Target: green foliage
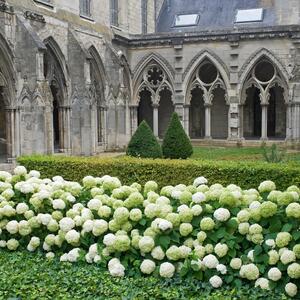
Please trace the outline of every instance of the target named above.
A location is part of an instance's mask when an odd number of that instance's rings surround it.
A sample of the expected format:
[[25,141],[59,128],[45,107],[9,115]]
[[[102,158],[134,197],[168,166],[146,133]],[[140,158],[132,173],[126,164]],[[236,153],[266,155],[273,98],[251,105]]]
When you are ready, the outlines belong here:
[[158,142],[151,129],[146,122],[147,121],[142,121],[138,128],[132,137],[131,140],[128,145],[127,151],[127,155],[135,157],[148,158],[161,158],[162,156],[162,152],[161,147]]
[[262,145],[263,155],[264,159],[269,163],[279,163],[283,161],[285,159],[286,155],[286,149],[279,149],[276,144],[273,144],[270,148],[270,149],[264,144]]
[[291,185],[300,185],[300,168],[298,164],[272,164],[264,162],[239,162],[217,161],[174,160],[160,159],[141,159],[125,157],[117,158],[96,158],[44,156],[30,156],[18,158],[18,162],[29,169],[35,169],[41,172],[44,177],[52,177],[56,175],[62,175],[66,180],[80,181],[83,177],[88,175],[97,176],[109,175],[119,177],[123,184],[130,184],[136,181],[143,184],[150,180],[155,180],[161,188],[166,185],[189,184],[198,176],[204,176],[208,179],[210,184],[219,183],[226,185],[233,183],[238,185],[246,189],[257,187],[263,180],[271,180],[275,182],[278,189],[284,190]]
[[166,300],[180,299],[201,300],[220,300],[245,299],[250,300],[263,299],[282,300],[288,298],[280,293],[273,291],[265,291],[245,285],[238,289],[225,289],[214,290],[208,285],[199,280],[190,278],[179,279],[178,277],[170,280],[161,279],[153,277],[141,277],[137,275],[133,277],[128,277],[121,279],[111,277],[108,272],[96,265],[88,265],[84,263],[79,263],[72,265],[69,263],[61,263],[57,260],[50,261],[46,260],[42,254],[33,254],[26,252],[14,252],[12,253],[0,250],[0,299],[66,299],[133,300],[161,299]]
[[162,149],[164,157],[174,159],[185,159],[189,157],[193,154],[193,148],[189,138],[186,134],[183,128],[177,113],[173,113],[167,130],[163,142]]

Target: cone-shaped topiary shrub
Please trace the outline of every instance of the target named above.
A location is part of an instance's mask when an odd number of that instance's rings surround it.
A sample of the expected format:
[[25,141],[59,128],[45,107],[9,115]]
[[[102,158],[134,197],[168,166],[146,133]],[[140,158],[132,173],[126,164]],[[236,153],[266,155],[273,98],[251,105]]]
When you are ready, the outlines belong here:
[[162,156],[162,152],[161,147],[158,142],[151,129],[147,123],[146,121],[142,121],[138,128],[132,137],[128,145],[127,150],[127,155],[136,157],[149,158],[161,158]]
[[189,138],[186,134],[183,128],[177,113],[173,113],[164,138],[162,148],[163,154],[165,158],[178,159],[185,159],[189,157],[193,154],[193,148]]

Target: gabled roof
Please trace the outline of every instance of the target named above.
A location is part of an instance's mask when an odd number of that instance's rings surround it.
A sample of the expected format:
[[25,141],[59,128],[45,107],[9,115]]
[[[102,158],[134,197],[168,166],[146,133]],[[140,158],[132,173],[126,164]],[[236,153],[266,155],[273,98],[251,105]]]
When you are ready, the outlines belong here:
[[[275,4],[276,0],[268,0],[270,1],[262,0],[165,0],[157,21],[157,32],[200,31],[224,29],[231,29],[237,27],[267,27],[279,25],[283,25],[277,21],[277,14],[283,12],[276,12]],[[241,23],[237,24],[235,21],[238,10],[253,9],[256,8],[263,8],[263,17],[262,21],[256,22]],[[199,14],[198,24],[194,26],[185,26],[175,27],[175,16],[183,14]]]

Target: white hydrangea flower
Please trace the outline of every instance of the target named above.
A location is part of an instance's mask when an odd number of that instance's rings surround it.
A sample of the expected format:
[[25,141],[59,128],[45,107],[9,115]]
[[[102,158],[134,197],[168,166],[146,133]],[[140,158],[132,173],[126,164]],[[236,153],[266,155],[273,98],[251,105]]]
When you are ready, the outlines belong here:
[[94,221],[92,220],[86,220],[83,224],[83,225],[82,227],[85,232],[91,232],[93,229],[94,225]]
[[283,250],[280,256],[280,259],[283,264],[286,265],[292,262],[296,261],[296,256],[294,252],[290,250],[286,249],[284,250]]
[[270,289],[269,284],[269,280],[265,278],[258,278],[255,283],[255,287],[260,287],[261,289],[265,289],[269,290]]
[[154,248],[153,248],[151,252],[151,255],[154,259],[159,260],[163,260],[165,256],[165,254],[162,248],[160,247],[162,246],[158,246]]
[[150,274],[154,272],[156,266],[155,262],[151,261],[153,260],[146,259],[141,263],[140,268],[141,272],[145,274]]
[[182,195],[182,191],[177,190],[173,190],[171,194],[171,197],[175,199],[179,200],[181,195]]
[[61,199],[55,199],[54,201],[53,199],[52,205],[54,209],[59,210],[63,210],[67,207],[66,206],[65,202]]
[[253,263],[254,259],[254,250],[250,250],[247,255],[248,259],[250,259]]
[[196,192],[196,193],[192,195],[192,201],[197,204],[199,204],[203,202],[205,202],[206,198],[205,194],[201,192]]
[[60,229],[65,232],[67,232],[71,230],[75,227],[75,223],[74,220],[68,217],[64,217],[66,218],[61,219],[59,222]]
[[227,269],[225,265],[223,264],[218,264],[216,268],[218,272],[219,272],[223,275],[225,275],[227,273]]
[[274,239],[269,239],[265,241],[265,244],[270,247],[274,248],[276,246],[275,241]]
[[55,257],[55,253],[53,252],[49,252],[46,254],[46,258],[49,259],[53,259]]
[[39,171],[33,170],[32,170],[28,173],[29,177],[37,178],[40,178],[41,175]]
[[79,257],[80,253],[80,249],[79,248],[75,248],[71,250],[67,255],[67,260],[70,262],[76,262]]
[[293,297],[295,297],[297,295],[298,291],[297,285],[293,283],[287,283],[285,287],[285,292],[286,292],[288,296]]
[[68,254],[67,253],[63,254],[60,258],[60,262],[67,262],[68,260]]
[[68,231],[65,236],[66,241],[70,244],[77,244],[79,242],[80,238],[80,233],[73,229],[69,231]]
[[209,279],[209,283],[213,286],[211,287],[217,288],[221,287],[223,283],[222,279],[219,276],[215,275],[213,276]]
[[273,281],[277,281],[281,279],[282,275],[281,271],[278,268],[274,267],[272,268],[268,271],[268,278]]
[[110,260],[108,264],[108,268],[110,273],[113,277],[123,277],[125,274],[125,267],[120,263],[119,259],[115,258],[114,258]]
[[197,187],[201,185],[204,185],[208,183],[208,181],[205,177],[201,176],[201,177],[196,178],[193,183],[194,186]]
[[220,208],[216,210],[215,211],[213,215],[215,219],[221,222],[226,222],[230,217],[230,211],[228,209],[224,208]]
[[101,206],[102,206],[102,202],[98,199],[94,198],[96,199],[91,199],[88,203],[87,205],[90,210],[94,210],[98,211]]
[[242,260],[239,258],[233,258],[230,263],[230,267],[235,270],[239,270],[241,268],[242,264]]
[[25,203],[19,203],[16,207],[16,213],[19,214],[24,214],[27,210],[28,212],[29,208],[27,204]]
[[11,234],[16,234],[19,230],[19,223],[17,221],[13,220],[11,221],[9,221],[6,226],[6,230]]
[[159,269],[159,273],[161,277],[165,278],[169,278],[173,277],[174,273],[175,273],[175,269],[174,265],[168,262],[165,262],[161,264]]
[[162,219],[160,219],[158,224],[158,228],[162,231],[166,231],[173,228],[173,227],[172,223],[166,220]]
[[207,268],[211,269],[215,269],[219,263],[218,259],[213,255],[211,254],[208,255],[203,258],[203,263]]
[[258,209],[260,208],[261,204],[259,201],[252,201],[254,202],[250,203],[249,207],[251,210]]
[[107,246],[110,247],[108,246],[113,246],[114,242],[115,244],[116,236],[114,234],[110,233],[106,235],[105,235],[103,239],[103,243]]
[[14,174],[19,176],[26,175],[27,173],[27,169],[23,166],[17,166],[14,170]]

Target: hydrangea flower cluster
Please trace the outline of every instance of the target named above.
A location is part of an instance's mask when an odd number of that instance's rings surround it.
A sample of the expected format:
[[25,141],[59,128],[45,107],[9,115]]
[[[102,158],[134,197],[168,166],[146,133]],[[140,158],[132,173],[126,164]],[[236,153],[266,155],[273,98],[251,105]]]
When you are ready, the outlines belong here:
[[138,183],[123,186],[118,178],[106,175],[102,177],[86,176],[81,183],[66,181],[60,176],[56,176],[51,179],[43,179],[38,171],[27,171],[23,166],[17,166],[12,174],[0,170],[0,249],[11,251],[26,249],[31,252],[43,251],[47,259],[51,260],[56,258],[63,262],[73,263],[81,261],[107,268],[112,276],[123,277],[132,269],[146,276],[151,274],[167,278],[178,276],[194,275],[215,288],[221,287],[224,283],[239,286],[245,281],[252,282],[253,286],[268,290],[276,286],[281,287],[288,296],[293,297],[298,295],[300,272],[300,189],[296,186],[291,186],[285,191],[277,191],[275,183],[271,181],[262,182],[257,189],[244,190],[233,184],[226,186],[219,184],[208,185],[207,179],[203,177],[196,178],[191,185],[166,186],[160,189],[155,181],[149,181],[143,186]]

